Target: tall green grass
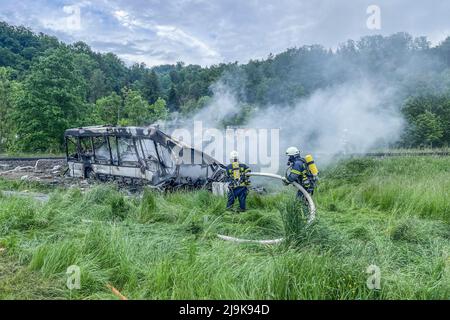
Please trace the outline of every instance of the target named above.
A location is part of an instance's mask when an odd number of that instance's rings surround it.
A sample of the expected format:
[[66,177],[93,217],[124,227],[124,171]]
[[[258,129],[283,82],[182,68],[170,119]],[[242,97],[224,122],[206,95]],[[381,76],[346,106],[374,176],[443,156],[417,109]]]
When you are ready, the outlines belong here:
[[[76,188],[52,193],[49,202],[44,204],[21,198],[0,196],[0,247],[7,249],[0,253],[0,298],[19,298],[116,299],[105,284],[111,284],[130,299],[447,299],[450,295],[448,203],[446,189],[450,160],[430,157],[409,159],[401,158],[377,160],[363,159],[342,162],[324,172],[315,200],[318,206],[317,219],[313,225],[307,226],[300,206],[294,200],[296,191],[287,188],[280,193],[265,195],[249,194],[247,212],[241,214],[225,211],[225,199],[204,191],[161,194],[148,189],[139,197],[131,197],[111,185],[99,185],[84,193]],[[254,239],[286,237],[284,244],[267,246],[230,243],[216,238],[218,233]],[[367,268],[372,263],[381,269],[381,290],[371,290],[366,286]],[[81,290],[71,290],[65,287],[69,265],[78,265],[81,271]],[[431,166],[427,171],[419,170],[425,164]]]
[[343,205],[364,208],[376,209],[385,212],[411,215],[450,222],[450,162],[449,158],[431,157],[395,157],[382,159],[358,159],[339,163],[325,173],[317,201],[328,206],[332,209]]

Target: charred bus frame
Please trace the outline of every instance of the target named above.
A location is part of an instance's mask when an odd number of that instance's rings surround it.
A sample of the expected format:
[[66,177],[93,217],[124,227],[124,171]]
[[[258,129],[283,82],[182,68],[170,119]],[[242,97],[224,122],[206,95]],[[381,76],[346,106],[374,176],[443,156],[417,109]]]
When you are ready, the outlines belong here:
[[[154,127],[124,127],[102,126],[71,129],[65,131],[65,147],[70,176],[84,178],[95,178],[103,181],[118,180],[130,184],[148,184],[165,187],[177,187],[182,186],[203,187],[214,181],[222,181],[224,172],[224,166],[213,158],[176,140]],[[183,162],[183,155],[189,152],[191,161]],[[201,159],[201,163],[195,165],[193,158]]]

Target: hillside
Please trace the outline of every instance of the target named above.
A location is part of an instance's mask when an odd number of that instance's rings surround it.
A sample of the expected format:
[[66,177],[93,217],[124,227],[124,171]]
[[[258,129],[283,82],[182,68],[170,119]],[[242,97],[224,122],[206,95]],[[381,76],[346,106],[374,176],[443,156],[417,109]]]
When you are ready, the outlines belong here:
[[[361,102],[362,113],[366,104],[383,114],[400,113],[406,122],[401,135],[389,143],[406,147],[426,146],[441,147],[450,144],[450,75],[450,37],[433,48],[425,37],[415,38],[406,33],[398,33],[388,36],[375,35],[345,42],[334,51],[315,44],[292,48],[262,60],[252,60],[246,63],[224,63],[207,67],[181,63],[149,67],[139,63],[127,67],[114,53],[98,53],[82,42],[66,44],[44,34],[35,34],[25,27],[15,27],[0,21],[0,144],[0,153],[23,152],[60,152],[63,144],[62,135],[65,129],[78,126],[103,124],[146,125],[162,120],[192,116],[210,104],[217,93],[217,87],[224,87],[236,100],[236,113],[222,121],[222,125],[244,125],[255,116],[275,110],[282,115],[289,112],[289,107],[296,106],[318,93],[343,84],[359,84],[369,80],[373,83],[373,91],[381,95],[380,101],[369,95],[366,101],[356,94],[352,103]],[[315,114],[327,113],[322,103],[318,108],[314,107]],[[227,107],[219,103],[213,113]],[[351,96],[355,90],[346,88],[342,89]],[[288,117],[283,117],[278,125],[288,122]],[[387,97],[383,93],[387,88],[391,95]]]

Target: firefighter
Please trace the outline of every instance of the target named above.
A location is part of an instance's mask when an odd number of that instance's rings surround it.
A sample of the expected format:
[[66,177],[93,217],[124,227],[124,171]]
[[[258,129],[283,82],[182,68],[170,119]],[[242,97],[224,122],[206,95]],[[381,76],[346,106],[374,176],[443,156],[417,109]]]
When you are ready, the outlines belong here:
[[249,184],[250,186],[249,178],[246,174],[251,171],[249,167],[245,164],[239,163],[238,158],[238,152],[233,150],[230,154],[230,159],[231,163],[227,166],[226,170],[227,176],[227,181],[229,184],[228,196],[227,209],[231,209],[237,197],[239,201],[240,211],[242,212],[246,210],[246,199],[249,191],[248,190]]
[[[289,157],[288,162],[288,167],[286,172],[286,176],[284,182],[287,184],[294,182],[298,182],[309,194],[313,195],[315,186],[317,179],[318,171],[316,166],[311,155],[308,155],[304,158],[301,157],[300,152],[297,147],[289,147],[286,151],[286,155]],[[299,198],[303,198],[303,194],[299,191],[297,195]]]

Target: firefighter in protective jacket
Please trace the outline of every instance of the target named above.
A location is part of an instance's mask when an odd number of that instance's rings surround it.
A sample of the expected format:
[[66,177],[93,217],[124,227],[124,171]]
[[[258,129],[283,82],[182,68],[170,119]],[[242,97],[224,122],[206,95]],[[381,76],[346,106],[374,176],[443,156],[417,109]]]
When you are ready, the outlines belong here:
[[[317,181],[318,170],[311,155],[308,155],[303,158],[300,155],[300,151],[295,147],[290,147],[286,150],[286,154],[289,158],[288,163],[288,168],[286,174],[286,183],[297,182],[311,195],[314,193],[315,185]],[[299,190],[298,197],[304,197]]]
[[239,163],[238,158],[238,152],[232,151],[230,154],[230,159],[231,163],[227,166],[226,171],[229,185],[228,196],[227,209],[231,209],[237,197],[239,201],[240,211],[246,211],[246,199],[249,191],[248,190],[249,184],[250,186],[249,178],[246,174],[251,171],[249,167],[245,164]]

